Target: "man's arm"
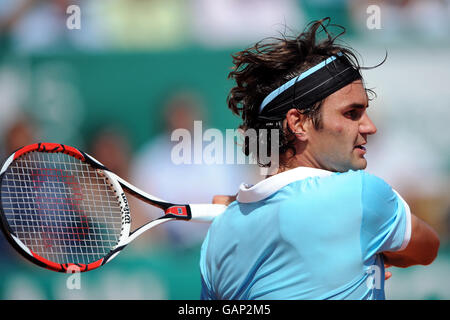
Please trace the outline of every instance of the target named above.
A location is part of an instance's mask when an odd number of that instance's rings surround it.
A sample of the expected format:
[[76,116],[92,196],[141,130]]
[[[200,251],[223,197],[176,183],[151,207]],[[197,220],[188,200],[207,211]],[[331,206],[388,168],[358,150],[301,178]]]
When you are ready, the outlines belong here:
[[400,251],[394,252],[385,251],[383,254],[385,263],[393,266],[405,268],[414,265],[429,265],[434,261],[437,255],[440,243],[437,233],[426,223],[411,213],[411,237],[409,243],[405,249]]

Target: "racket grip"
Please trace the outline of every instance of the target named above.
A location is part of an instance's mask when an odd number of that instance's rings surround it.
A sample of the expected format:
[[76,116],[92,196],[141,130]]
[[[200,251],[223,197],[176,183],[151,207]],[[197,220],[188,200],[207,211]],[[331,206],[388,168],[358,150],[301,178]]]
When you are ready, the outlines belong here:
[[210,222],[217,216],[221,214],[226,210],[227,206],[219,204],[190,204],[191,214],[191,220],[194,221],[206,222]]

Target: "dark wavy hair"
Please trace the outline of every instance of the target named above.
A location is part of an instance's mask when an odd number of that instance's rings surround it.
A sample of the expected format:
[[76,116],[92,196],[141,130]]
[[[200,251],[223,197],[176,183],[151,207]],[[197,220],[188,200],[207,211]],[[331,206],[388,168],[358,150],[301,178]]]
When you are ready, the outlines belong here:
[[[238,127],[244,131],[252,129],[259,133],[260,129],[279,129],[279,152],[283,155],[289,148],[295,153],[294,140],[288,126],[287,130],[283,130],[283,120],[271,122],[258,119],[260,104],[268,94],[290,80],[329,57],[341,52],[357,70],[370,68],[361,67],[358,61],[356,52],[351,48],[342,44],[338,44],[336,40],[345,33],[345,28],[338,25],[330,25],[340,28],[341,32],[334,36],[329,31],[330,17],[310,23],[302,33],[296,37],[269,38],[261,41],[249,48],[232,55],[234,67],[227,77],[235,80],[236,84],[231,90],[227,98],[227,103],[232,112],[242,118],[243,123]],[[322,128],[321,115],[321,107],[323,100],[309,106],[302,106],[301,110],[294,105],[292,107],[297,109],[314,123],[314,127],[318,130]],[[248,145],[260,145],[250,137],[246,137],[243,144],[243,151],[246,156],[252,154]],[[258,147],[257,155],[253,154],[260,166],[269,166],[270,164],[260,162],[259,155],[260,151]],[[371,90],[366,88],[366,91],[375,97],[375,93]],[[256,139],[261,140],[258,134]],[[270,144],[270,140],[266,142]]]

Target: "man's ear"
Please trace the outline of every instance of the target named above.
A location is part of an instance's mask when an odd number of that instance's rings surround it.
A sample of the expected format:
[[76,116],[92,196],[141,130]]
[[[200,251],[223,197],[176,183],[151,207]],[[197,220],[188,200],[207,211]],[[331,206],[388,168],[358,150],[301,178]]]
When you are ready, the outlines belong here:
[[301,140],[302,141],[306,141],[307,139],[306,120],[307,120],[305,115],[301,114],[297,109],[293,108],[288,111],[286,115],[286,122],[287,130],[295,135],[297,139]]

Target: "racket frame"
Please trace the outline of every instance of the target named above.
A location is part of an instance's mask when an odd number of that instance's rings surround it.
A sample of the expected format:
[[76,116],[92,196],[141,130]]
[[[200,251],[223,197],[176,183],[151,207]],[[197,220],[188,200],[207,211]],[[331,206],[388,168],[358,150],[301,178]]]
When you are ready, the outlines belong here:
[[[91,156],[73,147],[55,143],[37,143],[20,148],[7,158],[0,171],[0,186],[5,173],[12,163],[21,156],[34,151],[52,153],[64,153],[89,164],[103,175],[115,193],[120,207],[122,228],[116,245],[111,248],[110,252],[102,258],[87,264],[63,263],[56,263],[48,260],[35,253],[29,248],[15,235],[6,218],[2,205],[0,205],[0,224],[9,243],[24,257],[28,260],[40,266],[53,271],[64,272],[73,272],[73,266],[76,266],[80,272],[90,271],[99,267],[110,261],[124,248],[132,241],[146,231],[162,223],[173,220],[192,220],[207,222],[211,222],[214,217],[222,213],[227,207],[223,205],[199,204],[173,204],[160,199],[149,194],[129,183],[110,171],[101,163]],[[126,196],[124,190],[143,201],[152,205],[160,208],[164,211],[164,215],[140,227],[131,232],[131,215],[128,201]],[[0,204],[2,200],[0,191]]]
[[[106,256],[105,257],[88,264],[68,263],[58,263],[48,260],[34,252],[19,239],[11,228],[6,218],[2,203],[2,194],[0,191],[0,226],[7,240],[24,258],[37,265],[50,270],[60,272],[66,272],[73,269],[74,265],[81,272],[83,272],[95,269],[104,264]],[[91,157],[86,158],[82,152],[72,147],[54,143],[37,143],[20,148],[7,158],[0,171],[0,187],[2,184],[3,179],[7,170],[14,161],[20,157],[30,152],[36,151],[41,152],[58,153],[56,152],[67,154],[76,158],[82,161],[89,161],[93,158]],[[97,160],[96,163],[100,164]]]

